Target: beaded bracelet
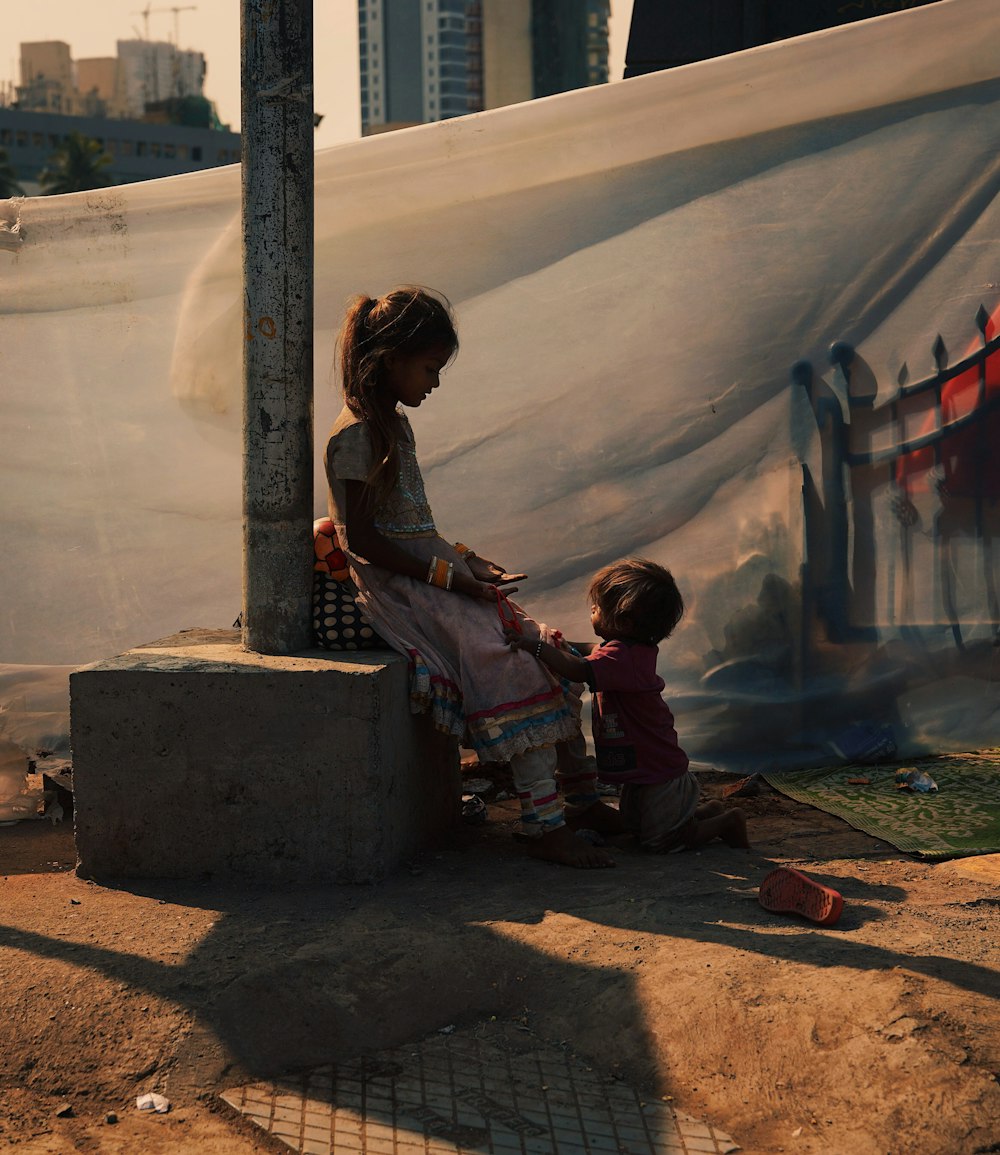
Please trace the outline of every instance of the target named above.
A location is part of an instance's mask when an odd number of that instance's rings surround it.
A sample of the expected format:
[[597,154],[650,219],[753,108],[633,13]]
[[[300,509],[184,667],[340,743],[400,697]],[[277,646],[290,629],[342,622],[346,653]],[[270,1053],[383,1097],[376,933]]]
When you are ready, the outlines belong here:
[[543,644],[543,641],[540,637],[536,646],[534,655],[537,660],[540,660],[540,656]]

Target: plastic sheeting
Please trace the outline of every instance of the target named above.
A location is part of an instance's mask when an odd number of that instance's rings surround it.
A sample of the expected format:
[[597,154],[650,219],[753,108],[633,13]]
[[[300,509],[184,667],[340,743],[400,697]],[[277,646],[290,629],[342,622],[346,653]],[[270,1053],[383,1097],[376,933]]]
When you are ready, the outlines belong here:
[[[955,358],[976,340],[975,311],[1000,302],[1000,13],[993,0],[949,1],[637,79],[352,143],[317,154],[316,421],[318,446],[339,407],[331,368],[334,336],[345,299],[413,280],[443,290],[456,306],[463,349],[438,392],[412,419],[439,529],[529,576],[518,597],[535,616],[587,638],[586,579],[602,563],[635,552],[670,566],[689,604],[684,622],[660,654],[683,742],[694,757],[740,769],[822,762],[858,723],[890,724],[904,752],[988,746],[998,739],[987,493],[941,548],[939,484],[916,487],[905,517],[891,468],[862,478],[832,455],[830,405],[856,427],[845,378],[826,357],[835,339],[854,347],[878,441],[899,434],[889,406],[905,362],[911,380],[930,372],[938,333]],[[67,669],[189,626],[229,626],[240,605],[240,414],[241,314],[238,169],[232,168],[87,194],[0,203],[3,540],[0,630],[0,735],[28,746],[65,737]],[[813,364],[812,392],[789,377],[802,359]],[[316,510],[325,504],[317,470]]]

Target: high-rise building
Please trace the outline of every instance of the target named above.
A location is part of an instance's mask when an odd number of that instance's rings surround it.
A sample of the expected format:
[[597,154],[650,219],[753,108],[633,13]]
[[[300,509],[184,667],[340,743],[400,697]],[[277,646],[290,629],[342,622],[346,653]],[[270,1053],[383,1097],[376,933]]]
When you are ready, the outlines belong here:
[[358,0],[362,132],[366,135],[425,122],[436,121],[607,81],[609,0]]
[[117,41],[118,58],[123,75],[129,115],[142,118],[147,105],[190,96],[202,96],[206,68],[204,55],[198,51],[181,50],[171,43],[141,39]]

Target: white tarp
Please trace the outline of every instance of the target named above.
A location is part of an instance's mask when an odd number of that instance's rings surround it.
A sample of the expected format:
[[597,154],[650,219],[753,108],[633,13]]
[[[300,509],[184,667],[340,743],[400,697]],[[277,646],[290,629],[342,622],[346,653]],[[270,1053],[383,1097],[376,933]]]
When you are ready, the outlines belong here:
[[[972,748],[997,742],[999,720],[977,538],[959,576],[963,648],[957,646],[936,583],[918,581],[912,621],[902,621],[887,584],[896,580],[896,521],[879,513],[875,635],[836,641],[801,596],[803,463],[819,477],[823,449],[803,390],[788,381],[791,364],[806,357],[836,390],[825,351],[835,338],[852,343],[878,382],[878,406],[892,394],[902,362],[922,376],[938,333],[957,357],[972,341],[976,308],[1000,303],[1000,9],[993,0],[947,1],[627,82],[359,141],[316,155],[316,443],[339,408],[331,368],[333,340],[346,297],[415,281],[443,290],[456,306],[463,349],[439,392],[412,417],[431,502],[441,531],[530,576],[517,598],[537,617],[587,637],[586,579],[599,565],[631,552],[656,557],[674,570],[690,610],[660,657],[684,743],[696,758],[753,767],[817,760],[851,723],[891,723],[904,750]],[[3,551],[0,626],[0,734],[25,744],[56,743],[65,730],[66,670],[188,626],[229,626],[240,608],[240,374],[242,331],[238,169],[230,168],[76,196],[0,203],[0,340]],[[889,510],[888,487],[873,502]],[[318,470],[316,510],[325,502]]]

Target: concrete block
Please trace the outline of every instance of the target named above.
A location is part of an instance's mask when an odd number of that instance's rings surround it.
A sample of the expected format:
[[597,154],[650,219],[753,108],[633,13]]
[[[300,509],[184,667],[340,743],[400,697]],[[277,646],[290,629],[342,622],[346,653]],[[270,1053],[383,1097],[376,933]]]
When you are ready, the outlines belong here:
[[377,881],[460,819],[460,781],[457,743],[435,731],[428,717],[409,713],[407,660],[391,651],[339,654],[313,650],[286,657],[243,652],[237,631],[189,630],[80,670],[69,678],[78,870],[85,877],[236,877],[265,881]]

